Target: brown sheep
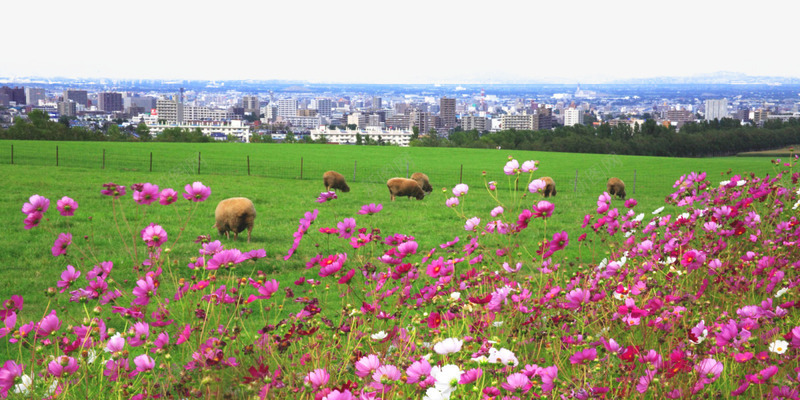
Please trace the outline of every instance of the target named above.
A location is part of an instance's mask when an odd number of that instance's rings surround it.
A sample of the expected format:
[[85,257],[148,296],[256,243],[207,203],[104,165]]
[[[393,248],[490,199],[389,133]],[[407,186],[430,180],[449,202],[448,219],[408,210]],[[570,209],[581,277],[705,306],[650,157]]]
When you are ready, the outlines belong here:
[[346,183],[345,179],[343,175],[335,171],[326,171],[323,176],[323,181],[327,192],[334,189],[340,190],[345,193],[350,191],[349,187]]
[[555,184],[554,180],[550,177],[542,177],[541,180],[545,182],[545,188],[543,189],[543,193],[544,197],[551,197],[549,196],[555,197],[557,193]]
[[392,202],[396,196],[408,196],[409,198],[414,197],[418,200],[422,200],[425,196],[424,192],[420,186],[415,180],[403,178],[392,178],[387,181],[387,186],[389,190]]
[[613,177],[608,180],[607,189],[608,193],[612,196],[617,195],[620,199],[624,199],[626,195],[625,190],[625,185],[623,181],[616,177]]
[[234,240],[237,240],[239,233],[247,229],[248,233],[248,244],[250,241],[256,213],[252,200],[242,197],[236,197],[220,201],[215,211],[215,222],[214,226],[218,231],[220,235],[225,235],[229,240],[229,232],[234,231]]
[[411,175],[411,179],[415,180],[419,184],[426,196],[432,193],[433,189],[430,183],[427,175],[423,173],[416,172]]

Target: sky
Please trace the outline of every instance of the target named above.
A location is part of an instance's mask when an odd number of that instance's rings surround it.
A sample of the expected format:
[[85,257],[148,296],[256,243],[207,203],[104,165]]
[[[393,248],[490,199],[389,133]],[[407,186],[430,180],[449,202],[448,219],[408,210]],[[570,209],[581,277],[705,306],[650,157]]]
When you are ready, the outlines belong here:
[[562,0],[556,1],[452,0],[282,0],[195,2],[169,0],[124,2],[87,0],[39,0],[35,2],[12,1],[2,5],[4,41],[0,49],[0,78],[29,76],[126,79],[255,80],[290,80],[337,83],[521,83],[525,82],[602,83],[623,79],[692,76],[727,71],[756,76],[800,77],[800,54],[797,50],[796,20],[800,5],[797,1],[641,0]]

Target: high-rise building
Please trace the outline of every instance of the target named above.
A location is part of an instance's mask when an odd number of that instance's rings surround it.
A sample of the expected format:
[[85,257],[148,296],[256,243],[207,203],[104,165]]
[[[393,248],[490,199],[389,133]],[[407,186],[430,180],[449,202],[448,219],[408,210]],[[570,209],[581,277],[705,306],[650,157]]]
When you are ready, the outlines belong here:
[[9,102],[15,102],[15,104],[19,106],[27,104],[25,95],[25,91],[24,87],[17,87],[11,88],[4,85],[0,90],[0,95],[4,95],[7,96]]
[[88,99],[87,90],[67,89],[63,92],[64,101],[73,101],[78,106],[88,107]]
[[442,121],[443,126],[447,129],[455,128],[456,124],[456,99],[444,97],[440,99],[440,114]]
[[318,115],[325,117],[331,117],[332,109],[332,103],[330,99],[317,99],[316,101],[317,111]]
[[58,110],[59,116],[75,116],[77,113],[76,103],[73,101],[62,101],[57,103]]
[[410,113],[410,117],[409,122],[412,127],[417,127],[421,135],[427,134],[430,130],[435,128],[436,124],[435,116],[431,115],[431,113],[423,111],[414,110]]
[[98,109],[108,112],[122,111],[124,110],[124,106],[121,93],[113,92],[103,92],[98,94]]
[[292,99],[279,99],[278,102],[278,117],[292,117],[297,116],[297,104],[296,100]]
[[705,100],[705,119],[709,121],[716,119],[720,119],[724,118],[728,116],[728,103],[727,99],[723,99],[719,100]]
[[26,103],[30,105],[39,105],[39,101],[45,102],[46,100],[45,88],[37,88],[27,87],[25,89]]
[[694,115],[691,111],[684,109],[676,110],[672,109],[667,111],[666,115],[666,119],[672,122],[682,123],[694,121]]
[[581,124],[583,123],[583,113],[581,107],[571,107],[564,110],[564,126],[571,126]]
[[249,96],[245,95],[242,99],[242,103],[244,111],[244,113],[249,113],[258,116],[260,113],[260,108],[259,99],[257,95]]
[[158,120],[163,120],[170,124],[184,124],[184,107],[183,103],[177,100],[163,98],[157,100],[157,112]]
[[461,117],[461,126],[464,131],[468,131],[475,130],[479,132],[489,131],[491,128],[491,119],[480,116],[469,115]]
[[372,103],[372,109],[376,110],[380,110],[382,107],[382,98],[378,96],[373,96]]

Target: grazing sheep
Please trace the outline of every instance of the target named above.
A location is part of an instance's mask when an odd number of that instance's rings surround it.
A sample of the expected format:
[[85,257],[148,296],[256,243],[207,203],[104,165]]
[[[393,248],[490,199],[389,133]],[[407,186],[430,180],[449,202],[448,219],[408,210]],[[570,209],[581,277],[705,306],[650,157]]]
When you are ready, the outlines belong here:
[[425,196],[424,192],[418,183],[414,179],[398,178],[392,178],[387,181],[387,186],[389,190],[392,202],[396,196],[408,196],[409,198],[414,197],[418,200],[422,200]]
[[430,183],[427,175],[423,173],[416,172],[410,177],[419,184],[426,196],[432,193],[432,187]]
[[616,177],[613,177],[608,180],[607,189],[608,193],[612,196],[617,195],[620,199],[624,199],[626,195],[625,190],[625,185],[623,181]]
[[542,177],[541,180],[545,182],[545,188],[543,189],[543,193],[544,197],[551,197],[549,196],[555,197],[557,192],[556,193],[556,188],[554,180],[550,177]]
[[349,187],[346,183],[345,179],[343,175],[335,171],[326,171],[323,176],[323,181],[327,192],[334,189],[340,190],[345,193],[350,191]]
[[248,242],[250,242],[256,212],[252,201],[247,198],[241,197],[236,197],[220,201],[215,211],[215,223],[214,227],[218,230],[220,235],[225,235],[229,240],[229,231],[234,231],[234,240],[237,240],[239,233],[247,229],[248,233]]

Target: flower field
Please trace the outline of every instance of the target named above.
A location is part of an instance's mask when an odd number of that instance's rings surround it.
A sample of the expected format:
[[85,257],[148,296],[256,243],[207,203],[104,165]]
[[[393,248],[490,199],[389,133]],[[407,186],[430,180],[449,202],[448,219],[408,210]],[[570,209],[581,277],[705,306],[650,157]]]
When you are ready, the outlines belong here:
[[[108,183],[97,187],[94,200],[31,193],[19,205],[15,237],[42,235],[49,239],[34,250],[49,259],[64,260],[60,274],[40,277],[48,284],[40,317],[26,312],[26,292],[0,299],[0,336],[7,358],[0,369],[0,398],[193,398],[334,399],[727,398],[799,399],[800,380],[800,235],[798,177],[794,163],[775,162],[776,173],[712,176],[702,171],[685,171],[657,207],[645,207],[633,194],[622,200],[600,190],[587,202],[564,202],[542,197],[544,163],[510,158],[486,173],[483,184],[454,184],[425,198],[424,203],[449,216],[429,222],[440,240],[431,245],[422,232],[383,227],[390,204],[368,201],[356,209],[338,207],[344,194],[314,191],[306,197],[317,199],[296,215],[277,256],[259,247],[192,233],[192,226],[209,223],[198,210],[208,211],[215,187],[195,179],[170,188],[153,181],[134,184]],[[91,207],[104,209],[92,223],[107,226],[121,257],[111,260],[95,258],[94,239],[74,220]],[[291,279],[270,272],[272,258],[301,266]],[[556,221],[566,210],[581,216],[574,222]]]

